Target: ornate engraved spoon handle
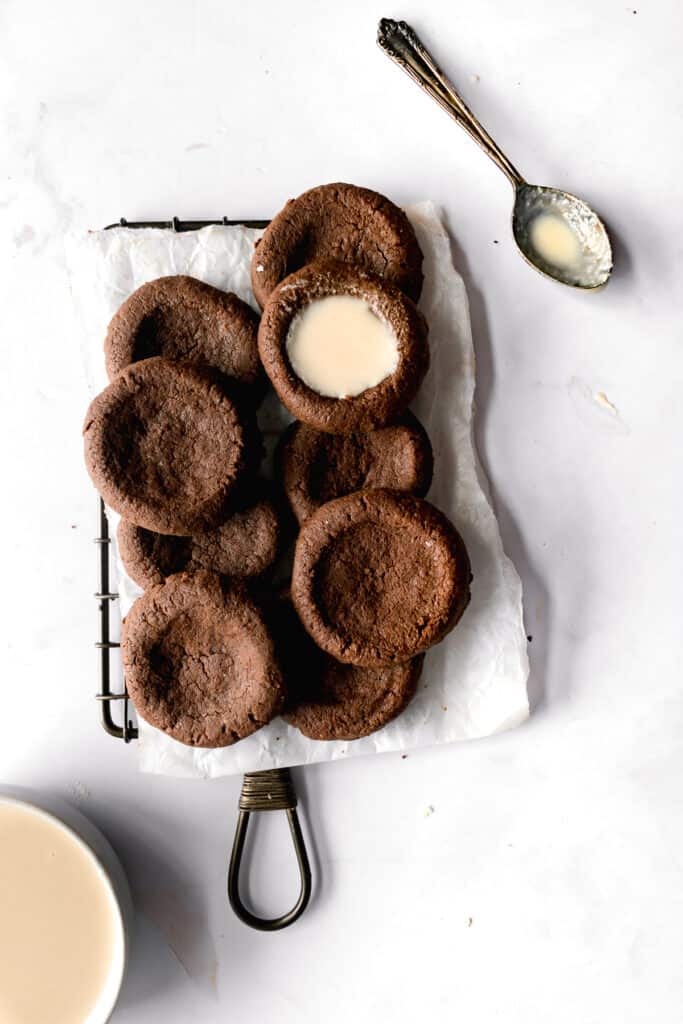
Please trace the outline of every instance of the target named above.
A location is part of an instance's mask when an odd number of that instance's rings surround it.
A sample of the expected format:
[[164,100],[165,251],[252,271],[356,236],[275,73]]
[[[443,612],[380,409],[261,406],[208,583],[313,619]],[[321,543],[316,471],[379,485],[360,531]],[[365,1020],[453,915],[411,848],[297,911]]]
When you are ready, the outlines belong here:
[[460,97],[452,84],[423,45],[415,32],[406,22],[382,19],[379,24],[377,42],[381,49],[396,63],[425,91],[463,128],[506,175],[515,189],[525,183],[523,178]]

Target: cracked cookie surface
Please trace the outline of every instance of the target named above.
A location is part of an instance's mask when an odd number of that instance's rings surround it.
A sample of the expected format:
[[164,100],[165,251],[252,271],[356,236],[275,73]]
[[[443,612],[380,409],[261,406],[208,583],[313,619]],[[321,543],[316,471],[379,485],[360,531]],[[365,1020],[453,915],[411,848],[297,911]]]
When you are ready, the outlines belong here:
[[260,610],[239,584],[231,584],[212,573],[201,571],[170,576],[163,584],[152,586],[135,602],[123,625],[121,650],[128,691],[139,716],[185,745],[213,748],[230,745],[261,728],[280,712],[284,699],[284,685],[273,642]]
[[394,284],[417,302],[423,283],[422,254],[413,228],[404,212],[384,196],[369,189],[344,183],[334,183],[316,187],[289,201],[271,222],[256,246],[251,265],[252,290],[262,308],[277,284],[290,274],[312,261],[332,259],[355,264],[372,272]]
[[281,661],[287,689],[287,698],[283,718],[308,738],[322,741],[353,740],[369,735],[386,725],[404,710],[414,696],[423,665],[424,655],[420,655],[410,661],[380,668],[367,668],[341,663],[319,649],[304,630],[290,602],[284,599],[277,610],[276,642],[282,650]]
[[294,514],[300,524],[324,503],[359,490],[385,488],[415,493],[422,498],[427,492],[432,480],[433,458],[431,444],[425,430],[413,414],[406,413],[398,422],[371,432],[356,434],[336,435],[319,431],[302,423],[292,423],[281,440],[276,460],[278,474]]
[[162,533],[185,535],[217,526],[225,517],[229,501],[261,453],[255,430],[226,393],[197,369],[157,357],[135,363],[123,370],[89,406],[84,425],[85,464],[104,501],[123,517],[140,526]]
[[[400,416],[415,396],[429,365],[428,330],[426,321],[413,302],[399,289],[362,268],[339,262],[328,261],[309,264],[283,280],[272,293],[264,309],[258,332],[259,353],[266,372],[282,402],[293,416],[319,430],[334,433],[354,433],[375,430]],[[374,386],[353,397],[337,398],[321,395],[306,384],[293,370],[287,356],[287,336],[293,321],[311,302],[334,295],[346,295],[365,300],[375,315],[385,322],[397,341],[398,360],[395,370]]]
[[296,704],[284,714],[285,720],[310,739],[327,741],[340,740],[351,741],[372,734],[398,716],[407,706],[414,695],[421,672],[424,655],[417,656],[409,661],[379,668],[370,668],[341,663],[327,655],[323,655],[316,692],[301,695]]
[[121,519],[117,533],[120,556],[128,574],[143,589],[179,572],[203,569],[233,578],[249,578],[261,576],[273,565],[281,549],[281,516],[265,485],[259,484],[254,493],[246,500],[216,529],[186,537],[158,534]]
[[266,383],[259,360],[257,346],[258,315],[244,302],[232,293],[225,292],[187,275],[176,275],[160,278],[142,285],[120,307],[110,322],[104,345],[107,372],[110,380],[125,367],[135,362],[156,356],[207,367],[236,382],[255,399],[262,397]]
[[291,589],[292,599],[304,627],[319,647],[341,662],[369,667],[378,667],[406,661],[440,641],[454,627],[469,602],[471,574],[469,559],[462,539],[450,521],[432,505],[417,497],[387,490],[357,492],[323,505],[303,524],[296,544]]

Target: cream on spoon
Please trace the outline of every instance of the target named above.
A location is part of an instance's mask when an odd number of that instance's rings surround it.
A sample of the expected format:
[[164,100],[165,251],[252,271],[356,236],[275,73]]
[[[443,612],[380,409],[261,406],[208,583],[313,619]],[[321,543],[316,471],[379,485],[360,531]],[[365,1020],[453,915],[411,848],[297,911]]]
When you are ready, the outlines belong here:
[[564,284],[588,290],[600,288],[606,284],[611,274],[613,263],[610,241],[602,221],[586,203],[569,193],[557,189],[528,184],[471,112],[409,25],[389,19],[382,19],[379,24],[377,42],[384,52],[420,85],[480,146],[506,175],[515,189],[515,199],[512,220],[514,238],[522,255],[538,271]]

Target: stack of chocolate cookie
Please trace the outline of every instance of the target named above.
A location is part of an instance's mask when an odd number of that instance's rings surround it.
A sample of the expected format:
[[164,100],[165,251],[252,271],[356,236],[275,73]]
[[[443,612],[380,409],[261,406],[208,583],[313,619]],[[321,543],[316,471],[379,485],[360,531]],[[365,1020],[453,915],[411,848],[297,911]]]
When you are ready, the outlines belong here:
[[[261,319],[241,300],[188,277],[166,277],[143,286],[122,305],[110,325],[104,345],[110,385],[90,404],[84,429],[86,465],[105,502],[122,516],[117,536],[127,573],[146,590],[123,623],[122,652],[128,690],[140,716],[183,743],[214,748],[239,741],[283,711],[288,721],[313,739],[354,739],[375,731],[399,713],[414,694],[425,651],[452,629],[469,601],[470,566],[463,543],[451,523],[423,499],[432,477],[432,450],[425,430],[407,409],[428,368],[427,324],[415,305],[422,286],[422,256],[410,222],[396,206],[374,192],[347,184],[317,187],[287,204],[256,245],[252,265],[253,291],[264,312]],[[257,477],[263,450],[255,412],[266,390],[266,376],[295,421],[281,439],[275,462],[275,485]],[[289,596],[276,595],[269,573],[282,551],[290,519],[298,523]],[[283,511],[279,488],[285,494],[294,517]]]

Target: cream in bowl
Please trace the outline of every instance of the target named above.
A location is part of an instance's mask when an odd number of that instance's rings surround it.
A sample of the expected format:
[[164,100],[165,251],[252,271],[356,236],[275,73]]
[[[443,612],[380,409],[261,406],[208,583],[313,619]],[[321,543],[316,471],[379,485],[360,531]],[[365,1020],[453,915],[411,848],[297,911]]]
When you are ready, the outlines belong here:
[[[116,858],[105,839],[80,815],[69,808],[59,817],[34,804],[0,793],[0,1021],[4,1024],[105,1024],[114,1008],[124,973],[127,947],[124,911],[116,890],[124,886],[123,902],[129,898],[121,873],[117,886],[92,846]],[[63,816],[74,821],[77,832],[62,820]]]

